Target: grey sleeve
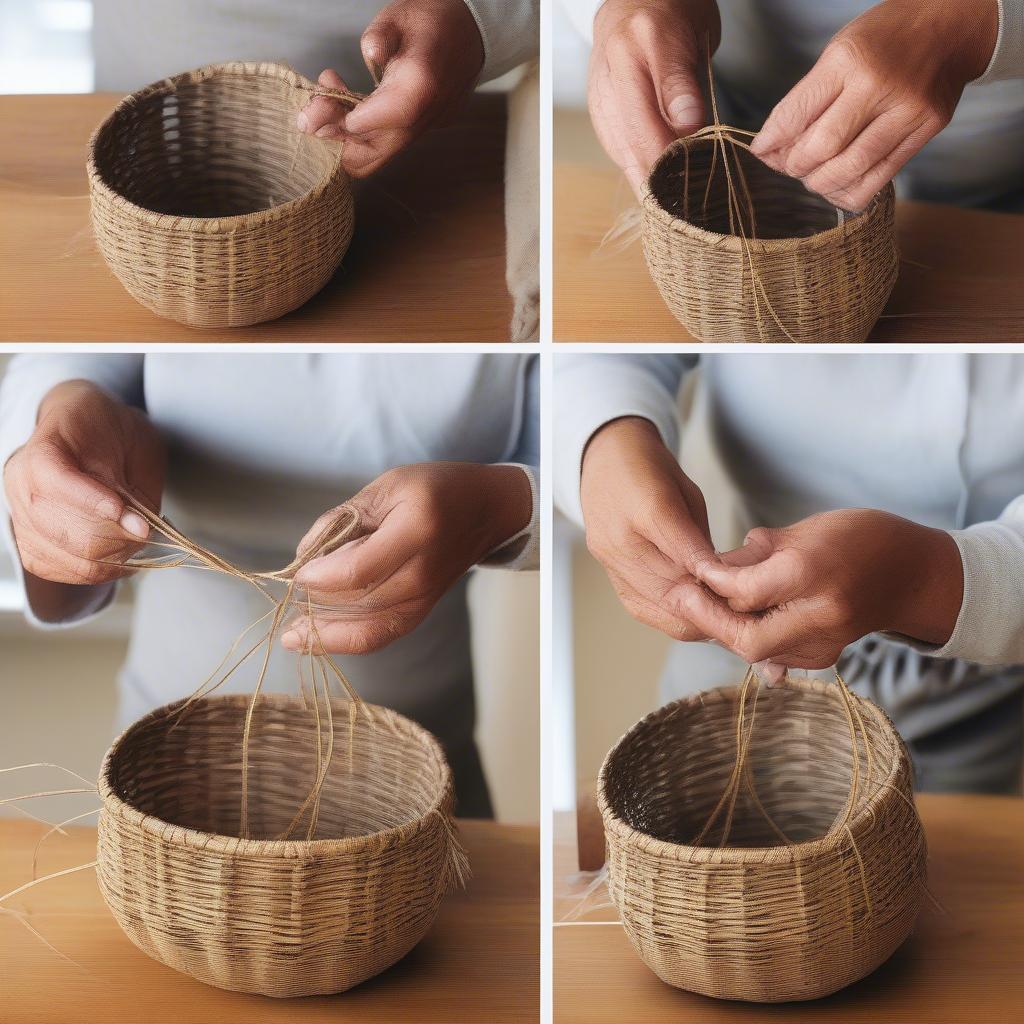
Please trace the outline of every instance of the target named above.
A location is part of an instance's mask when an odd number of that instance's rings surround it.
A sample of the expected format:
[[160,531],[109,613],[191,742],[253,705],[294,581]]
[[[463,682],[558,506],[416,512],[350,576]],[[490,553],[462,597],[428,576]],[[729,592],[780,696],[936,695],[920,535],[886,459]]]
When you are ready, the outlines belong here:
[[[125,403],[143,407],[143,354],[117,354],[69,353],[65,354],[20,354],[11,361],[0,385],[0,467],[6,464],[13,453],[28,441],[35,427],[39,406],[46,394],[56,385],[72,380],[89,380]],[[116,590],[115,584],[68,587],[68,600],[60,602],[63,610],[60,619],[44,618],[30,602],[12,528],[6,493],[0,487],[0,539],[9,553],[25,600],[26,614],[29,621],[40,627],[55,627],[83,622],[108,606]]]
[[481,83],[492,80],[539,55],[539,0],[464,0],[476,22],[483,42],[485,58],[480,78]]
[[532,504],[530,521],[525,528],[506,541],[481,562],[481,566],[516,571],[539,569],[540,541],[539,465],[540,461],[540,359],[535,355],[528,360],[524,375],[519,427],[514,449],[505,464],[519,467],[525,474],[530,484]]
[[556,356],[554,376],[554,436],[559,440],[553,456],[554,505],[580,526],[583,522],[579,493],[582,456],[590,438],[603,424],[625,416],[638,416],[651,420],[672,452],[678,450],[680,431],[677,408],[677,397],[684,378],[697,364],[699,356],[678,354],[583,354]]
[[973,81],[970,85],[983,85],[1004,80],[1024,78],[1024,0],[997,0],[999,12],[999,28],[996,44],[988,66],[981,77]]

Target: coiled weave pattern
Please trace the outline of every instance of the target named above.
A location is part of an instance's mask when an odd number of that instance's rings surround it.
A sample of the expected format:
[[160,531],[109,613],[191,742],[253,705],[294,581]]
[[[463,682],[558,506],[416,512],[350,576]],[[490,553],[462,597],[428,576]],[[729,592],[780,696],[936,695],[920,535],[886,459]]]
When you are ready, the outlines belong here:
[[[642,193],[642,242],[649,270],[670,311],[696,339],[709,342],[751,342],[852,343],[864,341],[883,310],[896,280],[899,262],[895,233],[895,193],[890,183],[860,215],[845,214],[794,179],[774,172],[739,144],[703,137],[681,139],[666,149],[653,168]],[[730,206],[738,201],[743,213],[743,236],[734,217],[730,225]],[[736,194],[748,189],[754,218],[748,221],[745,197]],[[729,155],[732,182],[724,173],[723,144]]]
[[281,997],[342,992],[379,973],[405,955],[431,928],[444,895],[467,867],[452,818],[454,783],[438,742],[422,728],[390,709],[362,704],[354,716],[349,701],[332,699],[336,738],[312,841],[281,840],[317,774],[317,722],[300,698],[264,693],[255,706],[249,749],[248,799],[249,839],[240,839],[240,743],[249,695],[213,696],[198,700],[180,717],[181,702],[155,711],[129,728],[113,745],[102,766],[97,872],[101,891],[113,915],[130,939],[151,957],[204,982],[222,988]]
[[200,328],[240,327],[276,318],[308,301],[331,278],[348,247],[353,231],[353,198],[338,143],[311,137],[297,130],[295,116],[313,93],[324,91],[290,69],[278,64],[236,62],[209,66],[157,82],[125,98],[93,134],[87,168],[94,234],[105,261],[131,295],[158,315]]
[[926,843],[912,797],[911,765],[904,745],[886,715],[872,703],[851,695],[871,743],[872,769],[865,773],[866,750],[863,735],[857,738],[861,785],[846,827],[835,827],[850,796],[853,767],[850,727],[835,685],[814,679],[790,679],[757,695],[756,722],[747,756],[747,784],[741,787],[725,845],[721,820],[694,846],[727,785],[737,758],[736,717],[740,688],[713,690],[669,704],[640,721],[609,752],[599,776],[599,800],[609,852],[609,892],[632,944],[647,965],[668,984],[714,997],[764,1002],[813,999],[831,993],[867,975],[888,958],[912,930],[925,889]]

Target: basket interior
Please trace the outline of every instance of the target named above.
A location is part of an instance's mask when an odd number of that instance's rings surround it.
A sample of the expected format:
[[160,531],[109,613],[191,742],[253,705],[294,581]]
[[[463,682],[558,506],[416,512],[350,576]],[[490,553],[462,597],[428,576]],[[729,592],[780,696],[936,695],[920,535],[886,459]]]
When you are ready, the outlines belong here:
[[[725,143],[729,153],[729,167],[743,220],[743,231],[747,238],[776,239],[807,237],[836,227],[839,222],[839,209],[806,188],[798,179],[776,172],[744,149]],[[660,159],[652,172],[650,187],[657,202],[668,213],[706,230],[725,235],[739,235],[735,224],[730,226],[727,178],[720,146],[708,139],[697,139],[673,148]],[[754,216],[753,226],[747,217],[747,205],[736,168],[737,158],[750,194]]]
[[266,210],[306,195],[337,166],[337,149],[304,136],[294,124],[302,99],[288,82],[266,74],[222,73],[200,80],[180,79],[172,91],[148,93],[135,101],[122,104],[97,134],[93,155],[98,173],[112,190],[139,206],[156,213],[205,218],[234,216]]
[[[242,735],[249,697],[239,695],[201,699],[183,716],[155,714],[136,723],[119,741],[108,766],[107,780],[115,794],[132,807],[169,823],[204,832],[233,837],[240,834]],[[365,713],[357,716],[351,744],[347,701],[333,701],[335,723],[333,757],[322,791],[316,839],[333,839],[367,835],[418,820],[435,808],[449,781],[448,770],[438,747],[409,730],[384,724],[382,711],[374,708],[379,724],[372,724]],[[315,715],[294,698],[268,694],[257,702],[250,729],[248,795],[249,839],[280,839],[313,786],[318,764]],[[289,838],[306,839],[305,818]]]
[[[851,788],[853,765],[850,730],[838,689],[832,685],[824,692],[780,686],[760,689],[748,757],[756,800],[741,786],[726,844],[731,847],[779,846],[781,841],[757,805],[757,801],[792,843],[822,837],[845,807]],[[612,751],[604,768],[604,790],[610,809],[631,827],[650,836],[672,843],[694,845],[726,787],[736,759],[736,690],[732,698],[674,704],[638,724]],[[876,791],[900,755],[896,740],[875,715],[862,707],[861,715],[872,741],[873,785],[863,785],[867,772],[864,747],[858,732],[862,779],[855,814]],[[723,814],[701,842],[702,846],[721,846]]]

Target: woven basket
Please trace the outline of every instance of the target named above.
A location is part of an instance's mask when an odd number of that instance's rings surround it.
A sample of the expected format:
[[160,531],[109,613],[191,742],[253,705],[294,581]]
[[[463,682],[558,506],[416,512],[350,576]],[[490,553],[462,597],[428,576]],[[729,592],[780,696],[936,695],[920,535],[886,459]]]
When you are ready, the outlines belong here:
[[[709,342],[752,342],[851,343],[864,341],[883,310],[897,278],[898,264],[894,214],[896,196],[890,183],[860,215],[845,214],[792,178],[779,174],[738,146],[730,148],[730,166],[740,163],[755,213],[754,238],[746,225],[747,241],[730,232],[728,186],[720,150],[711,172],[715,143],[707,139],[681,139],[666,149],[653,168],[642,195],[642,241],[649,270],[671,312],[696,339]],[[735,168],[732,183],[739,189]]]
[[440,747],[427,731],[391,710],[365,705],[350,728],[349,703],[332,701],[337,728],[333,756],[322,794],[314,841],[279,841],[311,787],[317,768],[315,718],[297,697],[261,695],[252,720],[248,789],[249,839],[240,839],[240,746],[248,695],[202,698],[185,716],[168,717],[181,703],[153,712],[130,727],[112,746],[101,769],[97,872],[101,891],[118,924],[140,949],[166,965],[220,988],[281,997],[342,992],[385,970],[411,950],[432,926],[442,899],[459,874],[461,852],[452,822],[453,779]]
[[[852,768],[850,729],[836,685],[802,678],[760,692],[748,758],[754,789],[741,788],[726,846],[720,849],[721,827],[716,825],[699,847],[692,845],[720,799],[736,761],[736,716],[739,688],[713,690],[664,706],[635,725],[608,754],[599,777],[599,800],[608,846],[609,891],[631,942],[646,964],[668,984],[718,998],[768,1002],[812,999],[829,994],[867,975],[887,959],[911,932],[925,888],[926,841],[912,799],[911,768],[905,748],[885,714],[870,702],[853,697],[870,737],[874,763],[871,778],[866,780],[861,739],[861,787],[847,830],[831,828],[850,796]],[[793,844],[784,846],[767,821],[767,814]]]
[[158,315],[200,328],[240,327],[279,317],[306,302],[331,278],[348,247],[353,229],[353,200],[339,145],[299,132],[294,121],[316,86],[293,71],[275,63],[235,63],[209,66],[157,82],[123,99],[92,136],[88,165],[93,227],[97,244],[108,265],[131,295]]

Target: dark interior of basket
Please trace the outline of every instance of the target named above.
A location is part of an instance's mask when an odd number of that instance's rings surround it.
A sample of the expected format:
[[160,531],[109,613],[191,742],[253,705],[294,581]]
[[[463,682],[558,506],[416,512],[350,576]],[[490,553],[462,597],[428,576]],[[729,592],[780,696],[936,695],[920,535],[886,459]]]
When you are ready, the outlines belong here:
[[[809,191],[798,179],[776,172],[744,149],[727,143],[729,173],[727,177],[721,145],[706,138],[682,144],[664,156],[655,167],[650,184],[658,204],[670,214],[709,231],[726,235],[740,235],[740,225],[746,238],[773,239],[807,237],[836,227],[839,222],[839,210],[823,198]],[[730,176],[738,205],[730,221],[729,184]]]
[[[748,755],[750,785],[741,785],[725,846],[736,847],[776,846],[784,843],[768,819],[793,843],[824,836],[845,806],[851,790],[853,763],[850,729],[837,686],[821,693],[776,687],[760,689]],[[632,827],[652,837],[693,846],[726,788],[736,760],[736,701],[710,700],[677,706],[641,723],[617,745],[605,767],[605,793],[613,813]],[[866,752],[858,732],[861,779],[857,808],[877,792],[899,754],[897,746],[873,714],[861,711],[872,742],[874,765],[872,780],[867,782]],[[723,813],[699,845],[722,846]]]
[[[122,738],[107,776],[113,791],[130,806],[167,822],[208,833],[239,836],[242,789],[241,754],[247,696],[200,699],[182,716],[142,719]],[[335,701],[334,749],[321,797],[316,838],[339,838],[371,834],[420,819],[435,806],[446,780],[444,762],[422,741],[370,723],[364,712],[355,718],[354,745],[350,748],[347,702]],[[318,766],[315,715],[298,701],[271,695],[257,703],[252,721],[249,749],[248,797],[249,839],[280,839],[313,786]],[[305,840],[308,815],[288,838]],[[326,722],[321,736],[326,750]]]
[[238,73],[179,83],[172,92],[151,94],[137,102],[123,104],[97,134],[95,164],[105,183],[122,196],[147,210],[180,216],[223,217],[263,211],[304,196],[334,168],[337,148],[300,134],[295,121],[299,106],[294,87],[276,77]]

